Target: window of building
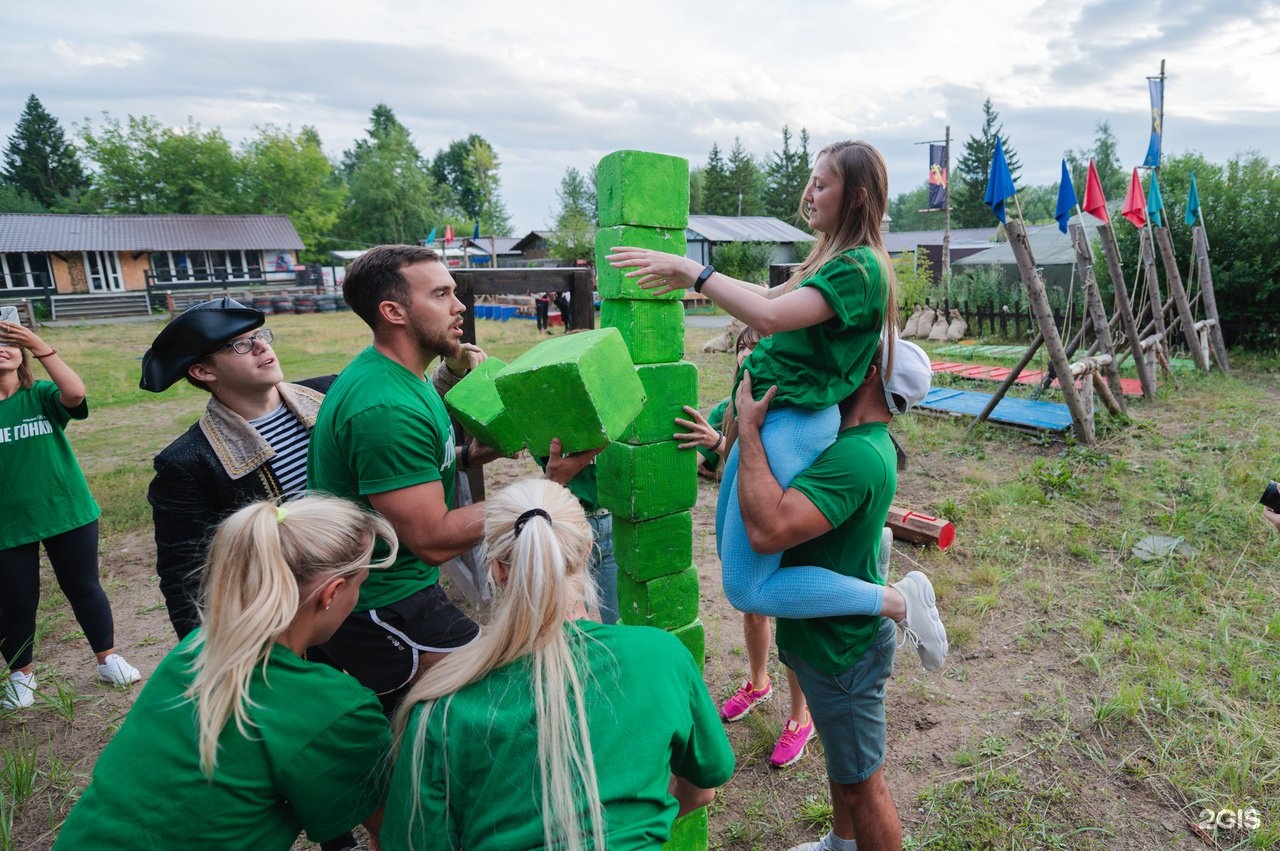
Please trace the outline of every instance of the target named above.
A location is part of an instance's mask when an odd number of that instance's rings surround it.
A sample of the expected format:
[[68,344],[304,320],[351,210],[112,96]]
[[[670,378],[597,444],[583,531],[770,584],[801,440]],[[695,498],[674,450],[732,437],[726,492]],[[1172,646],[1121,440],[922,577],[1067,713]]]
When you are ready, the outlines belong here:
[[27,289],[54,285],[47,256],[43,253],[25,252],[13,252],[11,253],[0,253],[0,289],[10,290]]

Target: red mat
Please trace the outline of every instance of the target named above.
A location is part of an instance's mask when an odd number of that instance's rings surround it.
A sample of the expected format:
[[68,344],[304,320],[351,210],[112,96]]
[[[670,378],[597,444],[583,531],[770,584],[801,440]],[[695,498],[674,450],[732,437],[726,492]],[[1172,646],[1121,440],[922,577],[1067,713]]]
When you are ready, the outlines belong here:
[[[940,361],[932,361],[933,372],[945,372],[969,379],[1002,382],[1007,378],[1011,371],[1008,367]],[[1042,370],[1023,369],[1014,383],[1025,385],[1039,384],[1046,375]],[[1142,395],[1140,381],[1135,378],[1120,378],[1121,389],[1125,396],[1137,397]],[[1055,378],[1053,386],[1058,386],[1058,382]]]

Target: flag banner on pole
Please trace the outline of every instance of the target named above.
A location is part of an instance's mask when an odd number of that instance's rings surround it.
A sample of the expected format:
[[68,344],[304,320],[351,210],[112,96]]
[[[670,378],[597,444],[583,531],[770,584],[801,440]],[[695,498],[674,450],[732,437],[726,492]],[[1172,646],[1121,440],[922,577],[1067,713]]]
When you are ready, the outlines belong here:
[[1184,215],[1184,221],[1188,227],[1192,227],[1197,224],[1200,211],[1200,201],[1198,195],[1195,173],[1191,173],[1190,187]]
[[1104,222],[1109,223],[1107,204],[1096,168],[1095,162],[1091,159],[1088,167],[1086,185],[1082,207],[1085,212],[1089,213]]
[[995,215],[1002,223],[1006,223],[1005,202],[1008,197],[1015,194],[1015,189],[1011,175],[1004,152],[1001,138],[997,134],[996,141],[990,168],[989,180],[984,195],[984,203],[990,207]]
[[1129,187],[1124,204],[1121,210],[1121,215],[1127,219],[1137,228],[1142,228],[1146,223],[1147,219],[1145,210],[1146,204],[1137,168],[1134,167]]
[[430,232],[422,244],[429,247],[433,246],[436,239],[437,229],[433,226]]
[[444,243],[447,247],[452,244],[455,237],[455,233],[452,225],[447,225],[445,230],[444,239]]
[[1149,78],[1149,87],[1151,106],[1151,132],[1148,149],[1143,163],[1144,167],[1157,168],[1160,164],[1162,137],[1163,92],[1163,81],[1159,78]]
[[929,168],[928,185],[929,189],[928,204],[928,209],[944,209],[946,205],[947,186],[948,180],[946,157],[946,145],[929,145]]
[[480,225],[477,219],[474,226],[472,240],[480,240]]
[[1152,171],[1150,175],[1150,179],[1147,196],[1147,212],[1153,227],[1164,227],[1162,216],[1163,201],[1158,182],[1157,172]]
[[1059,190],[1055,214],[1059,230],[1065,235],[1068,231],[1068,226],[1072,211],[1078,204],[1077,198],[1066,162],[1063,158]]

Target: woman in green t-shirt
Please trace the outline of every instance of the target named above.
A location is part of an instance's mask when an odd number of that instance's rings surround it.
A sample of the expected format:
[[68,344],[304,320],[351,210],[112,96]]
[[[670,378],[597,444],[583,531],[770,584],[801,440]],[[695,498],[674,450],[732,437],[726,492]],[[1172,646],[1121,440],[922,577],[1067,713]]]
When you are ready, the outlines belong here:
[[[390,731],[376,696],[347,674],[305,658],[306,650],[329,639],[353,608],[370,567],[385,567],[396,555],[396,535],[387,521],[337,497],[309,496],[282,505],[256,502],[227,517],[213,536],[202,581],[202,623],[161,662],[95,766],[91,782],[65,822],[54,848],[290,849],[301,831],[327,846],[373,815],[383,798]],[[383,541],[390,551],[385,560],[369,564],[376,542]]]
[[397,745],[380,840],[383,851],[466,849],[472,851],[545,848],[623,851],[659,848],[668,837],[675,816],[706,805],[734,770],[733,754],[692,655],[675,636],[655,628],[598,624],[587,619],[597,594],[585,567],[593,536],[578,500],[566,489],[545,479],[527,479],[510,486],[485,503],[485,539],[501,601],[478,639],[430,668],[407,695],[395,718]]
[[[34,704],[37,689],[33,653],[40,588],[39,551],[43,545],[55,575],[96,658],[99,682],[123,687],[140,680],[140,673],[115,650],[112,612],[98,575],[98,519],[100,512],[63,430],[71,419],[84,419],[88,413],[85,382],[33,331],[16,322],[0,321],[0,463],[5,485],[0,490],[0,638],[0,652],[10,668],[0,685],[0,711],[23,709]],[[29,361],[38,360],[53,381],[35,381]]]

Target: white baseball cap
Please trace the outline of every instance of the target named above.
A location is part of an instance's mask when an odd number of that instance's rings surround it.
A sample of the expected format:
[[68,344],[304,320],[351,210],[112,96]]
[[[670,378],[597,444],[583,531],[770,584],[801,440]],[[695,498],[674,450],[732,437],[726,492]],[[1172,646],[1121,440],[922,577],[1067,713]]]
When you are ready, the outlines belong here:
[[[884,385],[887,404],[892,414],[896,415],[905,413],[923,401],[931,388],[932,370],[928,355],[915,343],[898,337],[895,341],[892,373]],[[887,367],[888,351],[886,346],[881,362],[882,376]]]

